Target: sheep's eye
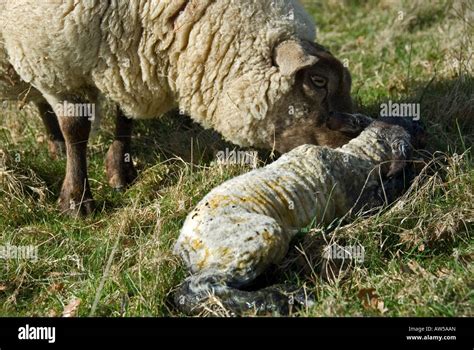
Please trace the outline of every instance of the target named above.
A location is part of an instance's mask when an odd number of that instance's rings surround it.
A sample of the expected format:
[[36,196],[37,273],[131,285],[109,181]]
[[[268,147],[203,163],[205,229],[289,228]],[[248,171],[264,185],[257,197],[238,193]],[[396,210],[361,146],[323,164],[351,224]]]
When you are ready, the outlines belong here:
[[315,87],[320,88],[326,87],[327,81],[325,78],[318,75],[313,75],[312,77],[311,75],[311,80]]

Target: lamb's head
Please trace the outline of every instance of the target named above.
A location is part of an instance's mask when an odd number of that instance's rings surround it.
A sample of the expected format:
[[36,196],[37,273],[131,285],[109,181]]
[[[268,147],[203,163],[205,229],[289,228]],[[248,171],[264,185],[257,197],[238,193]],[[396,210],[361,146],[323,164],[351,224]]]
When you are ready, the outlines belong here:
[[351,138],[349,134],[330,129],[326,123],[330,114],[334,112],[352,112],[352,101],[350,96],[351,80],[349,72],[338,59],[321,46],[308,41],[286,40],[275,47],[273,54],[273,63],[278,69],[283,78],[288,78],[292,85],[286,94],[274,103],[272,114],[278,116],[278,118],[273,117],[275,124],[274,144],[278,151],[285,152],[302,144],[309,144],[326,145],[332,147],[338,147],[348,142]]

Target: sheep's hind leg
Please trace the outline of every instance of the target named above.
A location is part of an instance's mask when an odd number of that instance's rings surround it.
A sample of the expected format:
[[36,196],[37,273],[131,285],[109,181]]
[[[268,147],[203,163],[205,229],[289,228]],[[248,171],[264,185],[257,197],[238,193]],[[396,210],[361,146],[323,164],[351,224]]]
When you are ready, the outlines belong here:
[[286,285],[274,285],[255,291],[247,291],[235,288],[229,285],[227,276],[202,274],[188,277],[174,294],[174,302],[178,309],[187,314],[194,315],[198,314],[204,311],[206,303],[211,295],[218,298],[223,307],[235,315],[255,314],[258,315],[273,314],[280,315],[289,315],[291,311],[306,306],[312,305],[314,301],[312,295],[306,293],[303,289]]
[[64,137],[61,131],[57,116],[56,115],[50,105],[44,100],[44,101],[36,103],[38,109],[47,133],[48,141],[48,149],[51,156],[54,159],[63,158],[66,154],[66,147]]
[[137,176],[137,173],[132,162],[131,151],[131,137],[133,125],[133,121],[125,116],[119,108],[116,119],[115,138],[107,153],[106,160],[106,172],[109,184],[113,188],[117,190],[121,190],[125,188],[135,180]]

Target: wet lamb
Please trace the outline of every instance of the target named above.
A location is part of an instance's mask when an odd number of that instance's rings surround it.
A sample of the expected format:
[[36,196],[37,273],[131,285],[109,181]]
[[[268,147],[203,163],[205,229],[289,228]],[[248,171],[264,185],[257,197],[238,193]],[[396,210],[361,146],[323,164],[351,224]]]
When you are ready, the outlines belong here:
[[381,205],[384,199],[374,197],[380,187],[380,178],[387,179],[403,168],[404,161],[409,155],[412,129],[380,121],[375,121],[356,138],[340,148],[336,149],[312,145],[303,145],[292,150],[273,163],[227,181],[207,194],[187,217],[175,246],[175,253],[180,255],[191,273],[177,294],[177,305],[190,314],[199,310],[199,302],[205,299],[211,292],[222,300],[223,304],[233,310],[245,309],[248,304],[267,311],[280,311],[289,305],[276,289],[253,292],[238,290],[251,282],[271,265],[279,262],[287,253],[290,241],[299,230],[313,222],[328,223],[347,214],[355,207]]

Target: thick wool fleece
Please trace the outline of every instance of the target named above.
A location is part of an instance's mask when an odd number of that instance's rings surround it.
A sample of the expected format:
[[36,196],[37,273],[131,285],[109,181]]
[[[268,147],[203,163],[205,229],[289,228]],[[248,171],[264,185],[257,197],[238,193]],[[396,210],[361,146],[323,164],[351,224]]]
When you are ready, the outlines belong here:
[[[396,127],[398,132],[396,141],[387,137],[387,127],[375,122],[359,136],[346,145],[338,149],[309,145],[300,146],[266,167],[255,170],[230,180],[212,190],[187,217],[175,247],[175,252],[181,256],[192,274],[211,276],[226,276],[228,284],[235,286],[244,285],[260,274],[271,264],[278,263],[288,251],[290,241],[298,230],[311,224],[313,220],[328,223],[347,214],[356,203],[363,189],[372,187],[380,183],[380,172],[376,169],[386,169],[393,156],[393,145],[410,143],[409,134],[397,126],[388,127],[388,131]],[[387,163],[379,168],[383,162]]]
[[243,146],[266,146],[274,136],[274,125],[287,116],[279,110],[279,104],[290,92],[295,77],[282,74],[272,61],[273,50],[281,42],[289,39],[315,41],[314,23],[296,0],[135,0],[126,1],[68,0],[59,1],[12,0],[5,3],[0,11],[0,27],[10,61],[21,78],[41,91],[53,106],[64,99],[91,98],[99,91],[118,104],[129,117],[138,118],[155,117],[176,106],[178,100],[180,108],[204,126],[214,128],[230,141]]
[[30,85],[22,81],[19,75],[15,71],[9,61],[0,36],[0,100],[20,100],[26,102],[42,100],[41,94],[34,88]]

